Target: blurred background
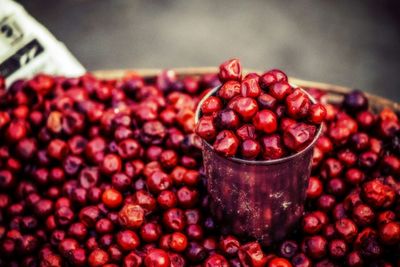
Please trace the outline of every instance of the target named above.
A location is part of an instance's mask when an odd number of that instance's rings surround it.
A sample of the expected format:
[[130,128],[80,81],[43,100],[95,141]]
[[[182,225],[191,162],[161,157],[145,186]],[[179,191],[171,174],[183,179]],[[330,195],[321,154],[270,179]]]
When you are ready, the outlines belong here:
[[38,0],[19,0],[21,4],[38,20],[66,45],[88,70],[124,68],[163,68],[197,66],[214,66],[231,57],[239,57],[245,67],[261,69],[280,68],[286,71],[289,75],[304,79],[333,83],[363,89],[400,102],[400,4],[397,0],[329,1],[307,0],[274,0],[270,1],[212,0],[193,1],[183,0],[61,0],[54,1]]

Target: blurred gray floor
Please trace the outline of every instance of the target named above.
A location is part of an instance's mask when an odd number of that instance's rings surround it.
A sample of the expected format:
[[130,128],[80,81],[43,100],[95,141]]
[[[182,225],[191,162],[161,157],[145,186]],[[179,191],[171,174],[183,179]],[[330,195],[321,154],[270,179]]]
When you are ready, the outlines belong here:
[[144,0],[20,0],[30,13],[51,30],[59,39],[65,43],[76,56],[89,70],[102,69],[123,68],[205,66],[214,66],[231,57],[239,57],[245,67],[265,69],[278,67],[299,78],[321,81],[360,88],[399,101],[400,96],[400,14],[395,0],[377,1],[370,0],[358,1],[281,0],[265,1],[238,1],[226,0],[222,1],[204,0],[200,1]]

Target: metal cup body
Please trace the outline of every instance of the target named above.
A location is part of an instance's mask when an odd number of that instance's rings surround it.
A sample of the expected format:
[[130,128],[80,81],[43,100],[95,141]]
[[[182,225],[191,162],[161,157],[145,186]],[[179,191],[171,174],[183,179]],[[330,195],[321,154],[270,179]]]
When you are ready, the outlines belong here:
[[302,215],[307,187],[311,169],[312,147],[290,160],[280,161],[268,165],[258,164],[248,164],[231,160],[218,155],[209,144],[203,142],[203,157],[205,172],[207,176],[207,186],[212,205],[212,211],[219,221],[230,226],[233,232],[240,235],[247,235],[260,240],[263,244],[268,245],[275,241],[281,240],[294,229]]
[[[303,213],[307,187],[311,171],[313,148],[321,132],[321,125],[314,139],[304,150],[285,158],[265,161],[254,161],[235,158],[226,158],[216,153],[210,144],[203,140],[203,147],[202,151],[204,167],[207,178],[207,187],[211,202],[211,211],[220,223],[230,228],[235,234],[249,236],[257,239],[265,245],[281,240],[296,227]],[[215,88],[200,101],[199,106],[208,97],[216,92],[220,88]],[[196,113],[196,122],[200,116],[199,107]],[[316,101],[310,96],[312,103]]]

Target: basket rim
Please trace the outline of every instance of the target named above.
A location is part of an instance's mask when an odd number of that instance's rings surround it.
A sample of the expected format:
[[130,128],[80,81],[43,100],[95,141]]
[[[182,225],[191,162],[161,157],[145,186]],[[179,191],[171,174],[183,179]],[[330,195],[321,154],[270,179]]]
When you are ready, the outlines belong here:
[[[119,79],[129,74],[138,74],[145,77],[150,77],[155,76],[161,72],[164,68],[138,68],[136,69],[121,69],[101,70],[97,70],[90,72],[98,78],[109,79]],[[339,95],[343,95],[354,89],[353,88],[339,85],[315,81],[310,81],[290,76],[289,78],[290,82],[304,88],[318,88],[333,94]],[[179,76],[192,75],[200,75],[218,73],[218,67],[184,67],[180,68],[167,68],[176,72]],[[377,95],[366,92],[364,92],[371,101],[378,104],[383,107],[390,107],[400,113],[400,103],[388,99]],[[253,72],[258,73],[262,73],[262,71],[257,69],[249,69],[247,68],[242,71],[245,73]]]

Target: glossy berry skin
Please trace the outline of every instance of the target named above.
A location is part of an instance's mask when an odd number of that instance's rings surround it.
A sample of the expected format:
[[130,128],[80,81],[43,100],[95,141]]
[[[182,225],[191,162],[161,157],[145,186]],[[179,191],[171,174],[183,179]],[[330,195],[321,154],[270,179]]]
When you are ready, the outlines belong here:
[[357,205],[356,205],[353,210],[352,213],[352,217],[355,223],[359,226],[365,226],[369,225],[373,222],[375,218],[375,214],[372,208],[367,205],[361,203]]
[[239,253],[239,258],[241,263],[246,266],[247,265],[258,267],[265,266],[267,259],[265,255],[262,251],[260,245],[256,242],[252,242],[244,245],[240,247]]
[[[308,96],[300,89],[295,89],[292,93],[288,95],[285,101],[286,107],[286,111],[289,116],[296,119],[300,119],[305,117],[309,114],[311,105],[311,102]],[[315,119],[321,119],[317,117],[325,117],[324,115],[320,116],[316,115]],[[317,123],[319,122],[314,122]]]
[[285,99],[288,95],[292,93],[293,89],[290,85],[289,83],[285,82],[276,82],[278,83],[274,83],[270,88],[269,94],[271,95],[279,101],[281,101]]
[[234,109],[243,121],[250,121],[258,111],[258,106],[256,100],[252,98],[248,97],[239,97],[236,102]]
[[258,97],[261,93],[261,89],[258,83],[258,78],[254,77],[247,77],[241,81],[241,95],[244,97],[249,97],[254,98]]
[[161,208],[166,209],[174,207],[177,205],[177,197],[175,193],[169,190],[164,190],[162,191],[161,191],[157,198],[157,201]]
[[156,223],[150,222],[142,225],[140,229],[140,235],[142,240],[149,243],[154,242],[158,240],[162,230],[160,226]]
[[323,185],[321,181],[321,180],[316,177],[310,176],[308,187],[306,193],[307,199],[314,199],[320,197],[323,192]]
[[204,266],[210,267],[213,266],[226,267],[230,266],[226,258],[219,254],[214,254],[210,256],[205,260]]
[[235,80],[240,81],[242,77],[242,68],[239,60],[237,59],[230,59],[230,60],[223,62],[219,67],[219,77],[222,82],[224,82],[230,80]]
[[363,184],[362,190],[362,194],[364,199],[366,202],[374,207],[389,207],[393,202],[395,197],[395,193],[394,192],[389,186],[385,185],[380,181],[376,179],[367,182]]
[[230,80],[223,84],[217,93],[220,98],[226,101],[228,101],[232,99],[236,96],[240,95],[240,83],[236,81],[232,81]]
[[322,123],[324,120],[326,116],[326,110],[324,106],[322,104],[318,103],[311,105],[311,106],[308,113],[308,119],[311,123],[318,124]]
[[346,242],[351,242],[356,236],[358,232],[358,229],[355,223],[351,220],[346,218],[342,218],[335,223],[335,228],[339,236],[343,238]]
[[386,139],[389,139],[395,137],[400,131],[400,125],[399,121],[395,120],[391,120],[387,119],[389,120],[382,120],[380,121],[378,126],[379,132],[382,137]]
[[[27,132],[26,126],[24,122],[22,121],[12,121],[14,122],[10,122],[6,131],[6,138],[11,142],[16,142],[23,139],[26,136]],[[8,121],[8,119],[4,119],[7,121]]]
[[47,152],[49,156],[55,159],[60,160],[64,159],[68,152],[68,148],[67,144],[63,141],[59,139],[55,139],[53,140],[52,140],[48,147]]
[[144,220],[144,211],[142,207],[138,205],[130,204],[125,204],[119,212],[118,217],[119,215],[119,220],[120,224],[127,228],[136,229],[140,227],[143,224]]
[[216,152],[224,156],[228,157],[232,157],[236,155],[239,145],[239,141],[235,134],[231,131],[227,130],[223,130],[217,135],[216,140],[213,145],[214,148]]
[[275,76],[275,78],[277,82],[286,82],[288,81],[288,77],[287,76],[282,70],[278,69],[272,69],[267,72],[270,73]]
[[148,187],[151,192],[158,193],[171,187],[172,183],[172,179],[164,172],[160,171],[156,171],[151,174],[151,175],[147,177],[147,183]]
[[123,266],[141,266],[143,262],[143,261],[142,257],[138,255],[138,254],[134,252],[131,252],[125,256],[123,260]]
[[285,146],[294,151],[299,151],[305,148],[313,140],[317,130],[315,126],[304,124],[306,123],[297,123],[288,127],[286,131],[284,132],[283,139]]
[[304,240],[302,244],[302,248],[303,252],[307,254],[310,257],[314,259],[319,259],[324,257],[327,253],[327,242],[325,238],[321,236],[317,235],[316,236],[312,236],[308,237]]
[[351,252],[347,255],[346,260],[347,265],[351,267],[360,267],[364,265],[364,263],[361,255],[360,252],[356,251],[352,251],[354,252]]
[[89,266],[93,267],[97,267],[104,266],[109,261],[109,257],[107,253],[104,250],[100,249],[94,249],[90,254],[88,260]]
[[257,135],[256,134],[256,130],[254,126],[250,124],[244,124],[244,125],[237,129],[236,132],[237,137],[243,141],[247,139],[256,139]]
[[168,255],[164,250],[158,249],[151,249],[146,256],[144,260],[144,262],[145,266],[154,267],[169,267],[170,265],[170,260]]
[[233,236],[225,236],[227,237],[222,238],[220,242],[219,246],[221,250],[224,254],[225,255],[232,257],[232,256],[236,255],[239,250],[240,247],[240,243],[238,239]]
[[277,79],[275,75],[271,72],[266,72],[260,77],[259,82],[260,85],[262,89],[266,90],[272,85],[277,82]]
[[134,249],[140,245],[140,240],[136,233],[130,230],[126,230],[118,232],[116,239],[117,244],[118,244],[121,249],[126,251],[130,251]]
[[285,154],[285,150],[282,143],[281,138],[278,134],[272,134],[274,135],[270,135],[262,137],[261,142],[261,147],[263,159],[267,160],[272,159],[277,159],[283,157]]
[[305,215],[302,220],[302,230],[307,234],[316,234],[322,230],[323,224],[320,220],[317,215],[313,213],[308,213],[310,214]]
[[330,241],[328,245],[328,251],[331,257],[336,259],[345,257],[347,253],[348,249],[348,247],[345,241],[340,239],[335,239],[331,241]]
[[379,234],[381,240],[384,244],[391,245],[398,244],[400,241],[400,223],[396,222],[390,222],[386,224],[385,224],[380,227]]
[[260,109],[264,109],[275,110],[278,104],[278,101],[274,97],[269,94],[265,93],[264,93],[257,97],[257,102],[260,108]]
[[215,96],[210,96],[204,101],[201,107],[201,111],[203,114],[210,115],[215,112],[217,112],[222,109],[222,104],[221,99]]
[[241,155],[246,159],[254,159],[259,155],[261,150],[260,145],[257,141],[250,139],[246,139],[248,140],[245,140],[241,143],[240,150]]
[[358,111],[356,118],[358,125],[363,129],[369,129],[375,122],[377,118],[376,119],[376,115],[371,112],[367,110],[359,112]]
[[277,257],[275,258],[274,258],[270,261],[268,263],[268,267],[290,267],[293,265],[286,259]]
[[240,122],[240,120],[238,115],[234,110],[228,109],[226,109],[219,112],[218,111],[217,117],[215,121],[215,125],[216,125],[221,129],[235,129],[239,126]]
[[258,112],[257,112],[253,118],[252,120],[253,124],[256,129],[256,130],[261,131],[268,134],[274,133],[277,129],[278,124],[277,123],[277,119],[276,114],[269,110],[262,110]]
[[114,189],[110,188],[110,189],[105,190],[102,195],[102,200],[105,205],[109,208],[116,208],[120,206],[122,202],[123,198],[121,193],[118,191]]
[[358,90],[354,90],[345,96],[343,103],[344,107],[351,112],[355,112],[362,111],[368,108],[368,100],[364,94],[360,91]]
[[104,157],[101,167],[102,172],[108,175],[111,175],[120,171],[122,167],[122,165],[121,160],[119,156],[114,154],[109,154]]
[[170,240],[169,247],[173,250],[177,252],[183,252],[187,248],[188,242],[187,237],[183,234],[179,232],[176,232],[171,235]]
[[209,142],[210,142],[216,137],[217,133],[217,131],[213,121],[213,118],[210,116],[205,116],[201,118],[200,118],[198,123],[196,126],[196,133],[202,138]]
[[359,184],[364,181],[365,177],[365,174],[360,170],[356,168],[351,168],[347,170],[345,174],[345,178],[346,182],[350,183],[351,184],[355,185]]
[[179,231],[179,232],[183,231],[183,230],[186,225],[186,219],[182,210],[178,208],[172,208],[164,212],[162,220],[164,225],[168,229],[175,231]]

